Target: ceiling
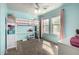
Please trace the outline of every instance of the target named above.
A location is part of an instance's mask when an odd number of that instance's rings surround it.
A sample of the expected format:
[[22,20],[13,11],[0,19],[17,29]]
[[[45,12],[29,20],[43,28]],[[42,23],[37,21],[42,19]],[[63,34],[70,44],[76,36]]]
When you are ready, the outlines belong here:
[[[27,14],[27,12],[33,15],[40,15],[55,9],[61,6],[63,4],[61,3],[9,3],[7,4],[9,9],[11,9],[19,11],[26,12]],[[37,13],[37,10],[41,10],[39,11]],[[36,12],[35,13],[35,11],[36,11]]]

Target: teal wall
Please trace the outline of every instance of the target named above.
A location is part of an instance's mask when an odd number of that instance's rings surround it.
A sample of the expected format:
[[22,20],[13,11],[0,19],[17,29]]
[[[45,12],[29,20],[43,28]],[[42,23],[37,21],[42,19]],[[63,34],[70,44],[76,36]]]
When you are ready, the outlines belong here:
[[0,2],[0,54],[4,54],[5,50],[5,18],[7,14],[7,8],[6,4],[1,3],[3,4],[1,4]]
[[[69,4],[66,3],[64,4],[60,7],[59,8],[44,14],[39,16],[40,20],[42,18],[48,18],[50,21],[51,17],[53,17],[59,15],[59,11],[62,9],[64,9],[64,34],[65,38],[64,39],[68,38],[74,35],[75,35],[75,29],[79,28],[79,4],[75,3],[77,4],[73,3],[69,3]],[[51,32],[50,31],[50,33],[51,33]]]

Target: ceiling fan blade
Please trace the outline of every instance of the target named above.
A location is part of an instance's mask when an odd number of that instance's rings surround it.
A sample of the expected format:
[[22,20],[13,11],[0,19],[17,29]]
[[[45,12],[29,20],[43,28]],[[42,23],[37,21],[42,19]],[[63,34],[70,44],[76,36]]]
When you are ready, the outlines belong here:
[[40,7],[38,3],[34,3],[34,7],[37,9],[41,8]]

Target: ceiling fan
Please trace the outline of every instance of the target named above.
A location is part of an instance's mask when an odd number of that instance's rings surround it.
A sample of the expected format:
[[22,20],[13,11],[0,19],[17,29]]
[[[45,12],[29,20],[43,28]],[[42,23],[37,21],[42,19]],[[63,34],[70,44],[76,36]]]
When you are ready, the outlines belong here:
[[41,12],[41,8],[42,9],[46,10],[48,8],[44,6],[46,6],[46,4],[36,3],[34,3],[35,13],[40,13]]
[[36,13],[40,13],[40,7],[38,3],[34,3],[34,8],[35,8],[34,12]]
[[40,7],[38,3],[34,3],[34,7],[37,9],[41,8]]
[[43,9],[47,9],[47,5],[48,6],[50,5],[46,3],[34,3],[34,7],[37,9],[42,8]]

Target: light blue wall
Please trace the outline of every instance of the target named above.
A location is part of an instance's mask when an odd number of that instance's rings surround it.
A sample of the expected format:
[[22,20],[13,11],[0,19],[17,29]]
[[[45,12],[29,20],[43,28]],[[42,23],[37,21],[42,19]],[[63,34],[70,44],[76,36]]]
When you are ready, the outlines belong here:
[[[9,9],[8,9],[6,4],[5,3],[3,4],[0,3],[0,54],[4,54],[5,52],[5,18],[9,12],[10,13],[12,14],[17,18],[21,18],[28,19],[32,19],[33,18],[38,19],[38,17],[36,16],[30,15],[32,14],[22,12]],[[21,34],[22,37],[20,39],[24,37],[24,35],[22,36]],[[22,27],[21,30],[23,27],[22,25]],[[34,31],[34,26],[33,29]],[[26,28],[28,28],[27,26]]]
[[29,13],[27,13],[15,10],[9,9],[8,8],[8,13],[13,14],[16,18],[29,19],[34,19],[32,18],[37,19],[38,19],[38,16],[35,16]]
[[75,3],[77,4],[65,4],[64,7],[65,14],[64,15],[65,19],[64,17],[65,23],[65,37],[68,38],[66,37],[70,37],[74,35],[75,35],[75,29],[79,28],[79,4]]
[[[33,26],[16,26],[16,30],[14,30],[20,33],[18,34],[16,34],[16,39],[19,40],[27,40],[27,35],[30,34],[34,34],[35,27]],[[12,14],[17,18],[19,18],[27,20],[31,20],[33,18],[38,20],[38,17],[28,13],[25,13],[23,12],[10,9],[8,9],[8,13]],[[30,27],[32,27],[30,28],[34,31],[31,33],[27,33],[27,32]]]
[[[17,26],[17,30],[15,31],[19,32],[15,35],[17,36],[16,39],[19,40],[27,40],[27,36],[34,34],[35,36],[35,26]],[[29,29],[32,29],[34,31],[32,32],[28,32]]]
[[39,16],[39,18],[43,17],[44,18],[48,18],[50,21],[51,17],[53,17],[59,15],[59,11],[62,9],[64,9],[64,32],[65,36],[64,34],[65,38],[66,38],[70,37],[74,35],[75,35],[75,29],[78,28],[79,28],[79,4],[75,3],[77,4],[73,3],[72,5],[72,3],[66,4],[68,3],[65,4],[57,9],[56,9],[45,14]]
[[6,4],[0,3],[0,54],[4,54],[5,50],[5,19],[7,12],[7,8]]

